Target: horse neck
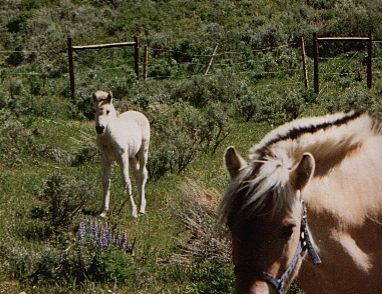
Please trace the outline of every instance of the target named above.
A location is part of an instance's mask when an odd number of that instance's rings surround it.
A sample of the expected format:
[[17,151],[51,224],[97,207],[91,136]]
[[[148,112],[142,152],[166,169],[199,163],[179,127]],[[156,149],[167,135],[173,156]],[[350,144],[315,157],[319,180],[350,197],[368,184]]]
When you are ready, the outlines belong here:
[[[317,173],[308,186],[304,194],[304,198],[311,204],[311,208],[319,212],[324,210],[329,211],[336,217],[341,220],[346,224],[359,224],[363,222],[366,215],[373,213],[380,214],[382,207],[382,195],[380,192],[382,189],[382,182],[380,179],[382,172],[382,158],[380,149],[382,145],[382,138],[375,138],[363,143],[357,150],[354,150],[346,156],[342,157],[341,161],[333,165],[333,163],[322,169],[322,173]],[[316,166],[323,166],[319,162]]]

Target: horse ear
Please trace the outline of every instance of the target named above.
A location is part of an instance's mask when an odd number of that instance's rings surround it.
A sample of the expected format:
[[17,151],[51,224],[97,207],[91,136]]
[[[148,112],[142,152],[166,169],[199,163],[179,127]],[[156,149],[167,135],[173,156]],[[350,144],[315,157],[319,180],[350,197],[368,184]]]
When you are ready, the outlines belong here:
[[233,179],[238,175],[240,171],[243,167],[247,166],[247,162],[241,157],[239,153],[236,152],[235,148],[231,146],[227,148],[225,155],[225,163],[228,171],[231,177],[231,179]]
[[290,180],[292,185],[295,190],[300,190],[300,191],[308,184],[310,180],[313,175],[315,168],[315,161],[313,155],[309,153],[305,153],[296,168],[293,169],[290,173]]
[[92,100],[94,104],[96,101],[97,103],[98,99],[96,95],[94,91],[92,94]]
[[113,97],[113,93],[110,91],[108,94],[107,99],[109,103],[112,101]]

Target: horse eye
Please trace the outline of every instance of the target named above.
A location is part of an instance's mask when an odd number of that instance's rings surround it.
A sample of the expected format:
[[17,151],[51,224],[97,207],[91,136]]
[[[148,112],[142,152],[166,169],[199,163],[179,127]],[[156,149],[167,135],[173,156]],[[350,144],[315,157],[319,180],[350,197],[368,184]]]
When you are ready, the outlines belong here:
[[110,112],[110,110],[107,110],[106,113],[109,114]]
[[294,227],[295,229],[296,225],[293,221],[292,223],[288,223],[288,224],[282,227],[281,232],[281,238],[285,239],[289,239],[293,233]]

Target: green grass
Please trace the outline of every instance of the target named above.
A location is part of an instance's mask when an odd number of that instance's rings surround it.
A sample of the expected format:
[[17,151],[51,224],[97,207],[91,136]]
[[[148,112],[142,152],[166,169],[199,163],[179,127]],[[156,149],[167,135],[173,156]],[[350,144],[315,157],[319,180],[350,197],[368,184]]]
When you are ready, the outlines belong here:
[[[364,60],[365,50],[355,54],[356,48],[331,45],[320,51],[321,57],[335,58],[320,62],[320,95],[304,89],[301,71],[285,71],[301,68],[299,37],[304,36],[308,59],[308,72],[311,88],[313,84],[313,62],[310,57],[311,33],[316,31],[320,35],[366,35],[371,31],[375,40],[381,39],[379,1],[333,5],[333,1],[274,2],[265,0],[255,3],[248,1],[229,2],[191,1],[69,1],[0,1],[0,6],[6,13],[1,14],[0,131],[0,293],[84,293],[114,291],[118,288],[119,293],[232,293],[234,280],[231,262],[220,262],[230,247],[213,224],[214,210],[229,181],[223,162],[225,147],[233,145],[246,159],[249,149],[270,130],[295,116],[313,116],[354,108],[368,110],[381,118],[380,95],[382,88],[378,73],[381,68],[379,43],[374,43],[374,77],[372,90],[367,89]],[[122,188],[119,167],[114,167],[109,217],[106,221],[98,218],[102,197],[100,160],[94,142],[94,123],[87,118],[91,115],[90,93],[99,88],[113,91],[119,111],[128,108],[144,111],[152,122],[151,168],[153,174],[147,185],[147,214],[133,219]],[[130,41],[138,35],[141,47],[149,45],[149,80],[137,82],[133,69],[133,50],[119,48],[75,52],[76,99],[71,102],[68,76],[66,42],[69,33],[76,45]],[[99,253],[91,244],[78,244],[76,235],[79,224],[82,220],[98,222],[127,234],[130,241],[136,239],[134,254],[111,247]],[[57,227],[52,226],[52,211],[61,209],[65,203],[55,206],[42,196],[48,182],[54,178],[65,179],[60,191],[70,191],[66,198],[80,194],[88,198],[81,212],[73,212],[72,220]],[[222,121],[232,129],[213,154],[207,143],[195,144],[203,130],[215,130]],[[198,150],[182,172],[178,173],[175,157],[187,152],[187,146],[192,146]],[[213,48],[219,42],[219,48],[207,77],[202,75]],[[219,254],[208,256],[212,237],[220,241]],[[245,102],[255,109],[254,115],[246,123]],[[164,174],[157,175],[161,163],[170,165]],[[208,108],[215,110],[213,119],[205,115]],[[289,293],[302,293],[296,283]],[[161,148],[171,148],[170,153],[158,154]],[[37,281],[32,277],[38,269]],[[361,72],[361,79],[354,74]],[[49,265],[45,269],[42,260]],[[68,274],[59,271],[63,267]]]
[[[48,280],[42,280],[36,284],[32,285],[29,277],[36,267],[36,258],[43,252],[51,248],[74,248],[76,241],[75,224],[62,235],[52,235],[47,239],[43,237],[44,231],[50,226],[31,217],[31,210],[36,207],[44,207],[48,205],[36,196],[36,191],[41,190],[47,180],[54,174],[62,175],[75,181],[83,180],[91,185],[91,197],[85,206],[83,216],[79,215],[78,220],[83,218],[111,224],[128,235],[129,240],[136,239],[134,255],[121,253],[114,251],[100,254],[98,258],[105,263],[104,274],[112,272],[118,273],[123,269],[131,269],[131,273],[122,271],[125,280],[117,282],[120,293],[231,293],[234,280],[231,263],[222,263],[206,259],[196,260],[193,251],[187,255],[179,245],[187,243],[192,238],[193,232],[179,217],[179,211],[187,212],[195,209],[195,197],[204,193],[221,197],[225,190],[229,181],[223,163],[223,156],[225,148],[232,145],[246,158],[250,148],[275,126],[265,122],[245,121],[240,118],[230,120],[231,132],[214,153],[208,152],[188,166],[180,175],[169,174],[157,180],[149,180],[147,187],[147,214],[133,219],[122,188],[119,167],[114,168],[112,185],[111,208],[107,221],[102,221],[97,217],[102,200],[101,183],[101,168],[98,155],[94,144],[94,122],[86,120],[41,118],[34,119],[27,130],[33,133],[35,150],[31,153],[21,150],[18,161],[9,163],[4,159],[0,164],[3,171],[0,181],[0,231],[3,246],[12,251],[23,270],[19,276],[9,275],[4,271],[0,276],[0,291],[40,293],[76,293],[80,291],[90,291],[93,286],[92,279],[88,278],[76,285],[76,280],[66,281],[64,286]],[[321,102],[316,104],[310,104],[305,107],[303,115],[315,115],[325,113],[326,100],[320,96]],[[114,281],[109,279],[102,282],[95,282],[94,287],[97,292],[115,288]],[[299,293],[298,286],[294,286],[292,293]],[[74,161],[81,156],[82,161]],[[158,146],[153,145],[152,152]],[[210,203],[216,205],[216,199]],[[7,267],[4,262],[0,267]]]
[[[168,272],[166,261],[176,249],[178,241],[176,239],[185,229],[173,212],[174,207],[179,201],[179,192],[178,188],[180,179],[169,177],[165,180],[160,180],[156,182],[149,182],[147,186],[147,197],[148,203],[147,214],[136,219],[131,218],[129,206],[125,204],[120,212],[119,211],[124,202],[125,198],[121,185],[119,169],[115,168],[114,172],[110,215],[108,219],[109,223],[118,223],[119,228],[127,233],[129,238],[136,238],[135,257],[134,255],[135,266],[140,268],[136,275],[142,275],[142,279],[147,282],[139,281],[139,277],[135,277],[123,287],[129,292],[134,289],[140,293],[155,293],[159,288],[176,287],[176,283],[183,285],[184,281],[179,281],[174,284],[172,277],[168,283],[164,272]],[[87,164],[79,167],[72,167],[65,164],[53,162],[45,158],[32,158],[24,157],[22,167],[9,168],[2,166],[3,172],[0,182],[1,204],[1,234],[3,242],[8,243],[21,251],[38,252],[45,247],[44,242],[35,241],[27,242],[20,231],[33,221],[29,217],[31,209],[39,203],[34,194],[36,187],[42,186],[44,182],[51,174],[56,173],[64,174],[73,178],[85,180],[93,185],[95,193],[92,198],[86,206],[86,210],[97,211],[101,204],[101,176],[99,159],[95,158]],[[44,134],[41,143],[60,149],[73,154],[79,146],[73,147],[70,140],[80,140],[83,132],[93,133],[93,124],[69,121],[51,122],[44,121],[39,124],[35,123],[33,127],[38,129],[40,133]],[[26,283],[20,287],[16,281],[7,286],[17,289],[41,293],[45,291],[49,292],[53,286],[45,287],[30,288]],[[71,128],[70,137],[65,137],[64,132]],[[188,234],[183,233],[186,239]],[[181,290],[184,286],[178,286]]]

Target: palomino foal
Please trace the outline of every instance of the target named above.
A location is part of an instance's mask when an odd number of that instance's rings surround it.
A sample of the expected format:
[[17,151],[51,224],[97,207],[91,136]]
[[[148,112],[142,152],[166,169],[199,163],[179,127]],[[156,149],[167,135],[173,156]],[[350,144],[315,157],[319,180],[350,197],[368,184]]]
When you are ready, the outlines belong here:
[[145,116],[141,113],[136,111],[128,111],[118,115],[112,103],[113,96],[111,92],[108,93],[97,89],[92,95],[92,98],[94,106],[97,136],[96,140],[98,148],[100,152],[103,174],[103,193],[104,197],[102,209],[101,217],[105,217],[109,207],[110,194],[111,172],[111,167],[114,162],[120,165],[122,176],[123,185],[130,202],[133,217],[137,217],[137,208],[133,199],[131,182],[129,176],[129,166],[131,166],[137,183],[140,202],[139,212],[144,214],[146,206],[145,191],[145,186],[148,176],[146,166],[148,155],[150,136],[150,127],[149,122]]

